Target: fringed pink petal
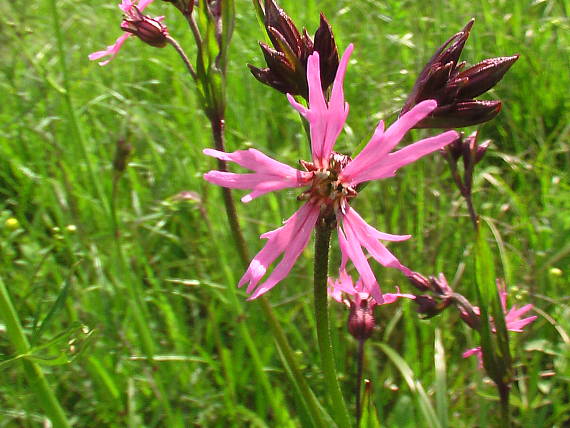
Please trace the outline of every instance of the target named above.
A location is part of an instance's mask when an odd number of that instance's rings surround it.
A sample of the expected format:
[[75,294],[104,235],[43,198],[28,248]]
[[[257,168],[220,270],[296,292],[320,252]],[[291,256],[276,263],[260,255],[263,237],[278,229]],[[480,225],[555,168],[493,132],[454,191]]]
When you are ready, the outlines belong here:
[[466,351],[462,354],[463,358],[467,358],[473,355],[476,355],[478,360],[478,365],[479,369],[483,369],[483,359],[481,347],[475,347],[477,348],[473,348]]
[[319,54],[315,52],[309,56],[307,66],[307,77],[309,88],[309,109],[296,102],[292,96],[288,94],[288,98],[293,107],[298,110],[300,114],[304,116],[309,123],[310,127],[312,158],[315,165],[320,168],[327,168],[332,149],[346,121],[349,109],[348,104],[344,101],[343,82],[348,62],[353,49],[352,43],[345,51],[339,65],[333,86],[331,98],[328,104],[325,100],[321,84]]
[[374,259],[384,266],[398,269],[406,275],[411,275],[411,271],[406,267],[400,263],[398,259],[382,244],[377,240],[380,239],[398,241],[404,240],[410,238],[410,235],[395,235],[385,234],[375,229],[366,223],[350,205],[346,204],[342,218],[343,227],[347,230],[351,230],[354,240],[361,246],[365,247]]
[[340,179],[353,185],[369,180],[371,178],[365,178],[367,173],[376,169],[378,164],[383,161],[388,154],[400,141],[403,137],[414,125],[425,117],[438,106],[435,100],[427,100],[420,103],[402,116],[384,132],[382,122],[378,127],[372,138],[366,146],[346,168],[340,173]]
[[351,260],[359,274],[361,279],[363,282],[363,291],[365,291],[372,295],[377,301],[382,301],[382,293],[366,257],[361,247],[360,242],[356,238],[354,232],[349,224],[343,223],[339,221],[337,227],[339,245],[345,265],[347,260]]
[[89,60],[95,60],[108,56],[110,57],[104,61],[98,63],[101,67],[107,64],[113,59],[114,59],[117,54],[121,48],[123,44],[131,35],[130,33],[125,33],[116,39],[115,44],[108,46],[105,50],[94,52],[88,55]]
[[143,11],[147,6],[151,4],[154,0],[141,0],[137,5],[137,9],[138,7],[139,11]]
[[[269,290],[287,276],[299,256],[308,243],[320,211],[317,205],[310,203],[306,203],[278,229],[262,235],[269,240],[264,247],[254,258],[239,283],[240,287],[247,284],[247,292],[252,294],[249,300],[255,299]],[[266,281],[261,284],[259,282],[266,272],[269,266],[283,253],[283,258],[268,277]]]
[[384,300],[383,304],[389,304],[393,303],[400,298],[407,298],[413,300],[415,299],[415,296],[411,294],[401,293],[384,293],[383,296]]
[[253,189],[251,193],[243,197],[242,201],[246,203],[266,193],[287,188],[294,188],[304,186],[313,178],[311,173],[298,170],[275,160],[267,156],[258,150],[252,149],[228,153],[206,148],[202,153],[225,161],[234,162],[241,166],[255,171],[254,173],[240,174],[218,171],[210,171],[204,175],[204,179],[214,184],[230,188],[245,189]]
[[458,135],[457,131],[447,131],[447,132],[421,140],[406,147],[396,152],[390,153],[382,160],[377,163],[374,167],[360,174],[354,184],[366,181],[381,179],[394,176],[399,168],[414,162],[420,158],[444,147],[457,139]]
[[507,325],[507,329],[510,331],[517,332],[523,332],[524,327],[532,322],[537,319],[537,316],[531,316],[526,318],[520,319],[515,320],[517,321],[512,321]]

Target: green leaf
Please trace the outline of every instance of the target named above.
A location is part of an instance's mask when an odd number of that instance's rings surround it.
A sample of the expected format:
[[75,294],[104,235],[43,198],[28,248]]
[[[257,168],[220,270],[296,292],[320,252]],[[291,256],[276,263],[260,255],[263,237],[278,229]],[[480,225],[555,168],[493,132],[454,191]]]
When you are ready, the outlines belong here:
[[[480,304],[481,322],[480,332],[484,366],[489,376],[494,380],[497,385],[502,385],[509,382],[511,370],[511,360],[508,342],[508,338],[503,309],[497,287],[493,255],[486,238],[486,228],[480,227],[477,234],[475,263],[476,287]],[[492,319],[497,334],[493,334],[490,321]]]
[[36,343],[41,337],[43,333],[50,323],[54,318],[60,311],[64,306],[71,286],[71,282],[68,278],[63,286],[60,291],[54,303],[46,316],[32,336],[31,340],[30,340],[32,344]]
[[364,391],[362,406],[362,412],[360,420],[359,428],[380,428],[381,424],[378,416],[378,412],[373,399],[373,394],[371,386],[371,382],[367,381]]
[[428,426],[432,428],[442,428],[442,424],[441,424],[425,390],[420,381],[416,379],[412,370],[402,357],[393,349],[384,343],[381,343],[377,345],[386,354],[404,378],[411,392],[414,396],[421,412],[425,419],[425,426]]

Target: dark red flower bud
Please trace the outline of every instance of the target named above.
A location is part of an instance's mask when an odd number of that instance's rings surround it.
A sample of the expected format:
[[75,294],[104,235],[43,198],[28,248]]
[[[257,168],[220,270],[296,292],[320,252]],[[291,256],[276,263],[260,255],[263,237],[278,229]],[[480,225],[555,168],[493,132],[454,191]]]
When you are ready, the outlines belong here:
[[178,9],[184,14],[182,15],[189,16],[192,12],[195,4],[195,0],[163,0],[164,2],[171,3]]
[[120,174],[124,172],[127,166],[129,157],[133,151],[133,146],[124,139],[118,139],[115,150],[115,154],[113,162],[113,168],[116,173]]
[[466,83],[461,87],[458,93],[458,97],[467,99],[476,97],[484,93],[496,85],[502,79],[504,75],[519,57],[519,55],[515,55],[510,57],[503,57],[487,59],[462,72],[457,75],[457,79],[465,79]]
[[357,299],[356,303],[352,301],[350,303],[350,311],[348,321],[348,330],[353,337],[358,340],[366,340],[372,335],[375,325],[375,319],[373,313],[373,306],[368,299]]
[[474,22],[473,18],[461,32],[457,33],[442,45],[426,65],[420,74],[402,110],[401,114],[405,113],[421,101],[428,99],[435,99],[438,103],[438,107],[427,117],[414,127],[419,128],[456,128],[474,125],[488,121],[495,117],[501,109],[501,101],[479,101],[473,99],[486,92],[498,83],[514,62],[518,59],[518,55],[507,57],[489,58],[464,71],[464,62],[459,63],[459,57],[469,35]]
[[258,68],[252,65],[247,64],[252,73],[259,81],[284,93],[288,93],[308,98],[308,86],[306,78],[306,70],[308,57],[315,51],[319,52],[321,73],[321,79],[323,90],[327,89],[334,81],[339,61],[338,53],[331,28],[325,17],[321,14],[320,25],[315,34],[314,43],[304,29],[301,33],[287,14],[277,6],[274,0],[265,0],[264,23],[273,48],[263,43],[260,43],[268,68]]
[[485,154],[491,142],[491,140],[485,140],[485,141],[479,144],[478,145],[476,150],[475,159],[475,164],[481,161]]
[[408,278],[412,285],[413,285],[421,291],[426,291],[430,289],[430,281],[425,277],[421,274],[417,272],[412,272],[412,274],[408,276]]
[[416,295],[414,301],[417,305],[416,312],[424,316],[422,318],[432,318],[440,313],[450,305],[451,299],[446,298],[439,300],[428,295]]
[[142,14],[136,6],[132,6],[121,23],[121,30],[134,34],[142,41],[152,46],[161,48],[167,45],[169,36],[167,27],[160,22],[160,19],[154,19]]
[[439,273],[437,277],[430,276],[430,280],[431,290],[440,296],[449,296],[453,294],[453,290],[451,289],[445,276],[443,273]]
[[320,15],[320,25],[315,34],[314,41],[314,51],[319,52],[321,76],[323,90],[325,90],[333,83],[339,63],[339,57],[337,48],[331,26],[330,25],[322,13]]
[[454,141],[442,149],[443,151],[447,151],[450,155],[454,163],[456,163],[458,159],[462,157],[463,153],[463,133],[460,133],[459,137]]

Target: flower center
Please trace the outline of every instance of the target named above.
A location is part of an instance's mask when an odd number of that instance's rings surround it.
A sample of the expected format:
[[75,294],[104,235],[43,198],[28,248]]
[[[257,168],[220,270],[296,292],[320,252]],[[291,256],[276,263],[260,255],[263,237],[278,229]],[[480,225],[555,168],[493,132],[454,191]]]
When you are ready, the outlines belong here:
[[331,214],[335,212],[340,208],[340,204],[342,200],[348,200],[354,198],[357,194],[356,190],[352,187],[342,182],[339,178],[340,173],[352,160],[349,156],[333,152],[329,159],[329,164],[328,168],[318,168],[311,162],[300,161],[301,165],[309,172],[313,172],[313,177],[310,188],[297,197],[300,200],[309,200],[320,205],[323,210],[331,209]]

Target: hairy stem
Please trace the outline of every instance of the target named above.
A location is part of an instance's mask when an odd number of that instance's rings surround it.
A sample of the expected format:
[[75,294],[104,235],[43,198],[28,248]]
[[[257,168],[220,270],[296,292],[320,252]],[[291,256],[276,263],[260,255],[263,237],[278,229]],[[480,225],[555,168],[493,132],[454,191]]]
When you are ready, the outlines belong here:
[[350,426],[348,413],[337,378],[335,361],[331,338],[328,311],[327,290],[328,268],[330,238],[332,229],[321,217],[317,224],[316,231],[314,269],[314,302],[318,344],[321,358],[322,369],[324,374],[326,387],[331,401],[333,413],[338,426],[342,428]]
[[503,428],[510,428],[511,424],[510,423],[509,397],[509,389],[508,385],[504,384],[502,385],[497,385],[497,389],[499,390],[501,406],[501,420]]
[[357,357],[357,372],[355,390],[356,416],[356,428],[359,424],[362,411],[361,406],[361,389],[363,369],[364,357],[364,350],[365,340],[361,338],[358,342]]

